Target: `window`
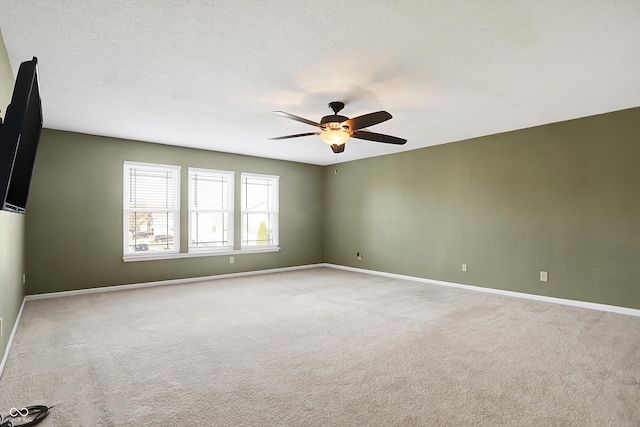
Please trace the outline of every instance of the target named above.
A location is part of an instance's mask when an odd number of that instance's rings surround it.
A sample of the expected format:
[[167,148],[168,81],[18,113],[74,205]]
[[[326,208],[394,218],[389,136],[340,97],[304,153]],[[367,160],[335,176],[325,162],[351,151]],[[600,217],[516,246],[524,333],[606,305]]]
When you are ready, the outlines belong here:
[[241,177],[242,219],[242,239],[241,244],[242,248],[258,249],[262,246],[275,246],[279,245],[278,228],[278,190],[279,176],[273,176],[248,174],[243,173]]
[[201,251],[232,250],[234,245],[233,231],[234,227],[234,172],[189,168],[189,251]]
[[180,167],[154,164],[124,162],[124,169],[124,256],[149,256],[179,252],[179,219],[180,215],[179,196]]
[[[217,255],[243,252],[271,252],[279,250],[279,176],[241,173],[241,194],[235,194],[235,172],[195,168],[188,168],[188,211],[185,215],[188,219],[188,252],[180,253],[180,217],[181,213],[180,184],[181,166],[132,162],[125,161],[123,173],[123,245],[124,261],[135,261]],[[241,214],[237,214],[234,208],[240,195]],[[241,248],[233,249],[240,233]]]

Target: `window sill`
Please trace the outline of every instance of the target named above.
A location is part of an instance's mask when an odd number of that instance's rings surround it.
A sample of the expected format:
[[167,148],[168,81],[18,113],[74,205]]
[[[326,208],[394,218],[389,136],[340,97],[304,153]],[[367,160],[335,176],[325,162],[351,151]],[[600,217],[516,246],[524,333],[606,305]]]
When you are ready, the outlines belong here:
[[123,256],[123,262],[129,262],[144,261],[161,260],[187,258],[204,257],[218,256],[250,254],[276,252],[280,251],[281,247],[269,247],[265,248],[253,249],[229,250],[212,252],[201,252],[157,254],[151,255],[127,255]]

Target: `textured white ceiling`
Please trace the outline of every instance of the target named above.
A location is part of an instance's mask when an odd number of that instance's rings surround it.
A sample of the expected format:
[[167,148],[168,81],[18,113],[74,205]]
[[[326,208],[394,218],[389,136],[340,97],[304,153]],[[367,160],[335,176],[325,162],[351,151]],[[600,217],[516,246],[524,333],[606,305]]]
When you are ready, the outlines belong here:
[[[157,0],[0,0],[0,26],[15,74],[20,62],[38,56],[45,127],[323,165],[407,150],[617,110],[640,106],[640,0],[425,1],[348,0],[344,1],[288,0],[181,1]],[[313,127],[273,115],[272,110],[281,110],[316,121],[330,113],[327,103],[340,100],[347,104],[341,114],[352,117],[378,110],[388,110],[395,118],[368,130],[409,139],[404,147],[350,139],[344,152],[336,156],[317,136],[270,142],[269,137],[314,131]]]

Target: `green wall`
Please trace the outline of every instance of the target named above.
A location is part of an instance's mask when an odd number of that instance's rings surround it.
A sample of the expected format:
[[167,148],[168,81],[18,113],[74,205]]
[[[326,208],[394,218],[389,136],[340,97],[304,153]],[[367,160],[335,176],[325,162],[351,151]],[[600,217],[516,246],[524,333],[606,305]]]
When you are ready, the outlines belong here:
[[[324,167],[50,130],[43,131],[26,217],[27,294],[186,278],[319,263],[323,262],[458,283],[640,309],[640,176],[637,125],[640,121],[640,107],[622,111],[368,159]],[[235,264],[230,264],[228,255],[125,263],[122,259],[122,164],[124,160],[181,165],[182,169],[182,201],[186,207],[186,175],[188,166],[269,174],[281,175],[281,252],[236,255]],[[186,251],[187,219],[184,209],[181,220],[182,251]],[[539,282],[539,271],[549,271],[549,283]],[[461,272],[461,263],[469,264],[468,272]],[[361,262],[356,259],[356,251],[364,254]]]
[[[622,111],[342,164],[325,169],[325,262],[373,270],[452,282],[640,309],[640,109],[636,108]],[[540,270],[549,271],[549,283],[539,282]],[[462,272],[461,263],[468,263],[468,272]],[[359,250],[363,256],[360,262],[355,255]]]
[[[25,216],[0,210],[0,316],[3,320],[3,333],[0,339],[0,361],[4,355],[8,341],[25,294],[25,290],[21,280],[24,269],[24,242]],[[4,118],[5,111],[11,100],[14,83],[14,78],[2,36],[0,31],[0,117]]]
[[[42,135],[27,208],[26,238],[27,252],[27,293],[32,294],[106,286],[206,276],[319,263],[323,261],[322,168],[318,166],[118,139],[45,129]],[[236,195],[239,191],[241,172],[280,175],[280,252],[235,255],[235,263],[230,265],[229,256],[211,256],[150,261],[124,262],[122,258],[123,161],[134,161],[178,165],[182,167],[181,188],[182,209],[181,216],[181,252],[187,252],[187,167],[207,168],[236,171]],[[239,240],[239,197],[236,197],[236,235]]]

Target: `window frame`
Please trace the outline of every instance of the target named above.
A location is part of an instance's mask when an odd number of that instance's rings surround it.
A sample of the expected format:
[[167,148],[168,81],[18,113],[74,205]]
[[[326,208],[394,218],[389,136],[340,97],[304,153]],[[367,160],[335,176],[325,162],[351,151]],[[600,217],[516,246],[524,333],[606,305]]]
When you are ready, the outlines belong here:
[[[188,170],[188,234],[188,252],[200,254],[215,254],[221,252],[225,252],[233,251],[235,243],[235,172],[219,170],[189,167]],[[193,246],[193,236],[192,212],[226,212],[228,215],[228,245],[203,247]],[[193,199],[195,195],[192,191],[192,179],[193,175],[198,173],[213,176],[219,176],[226,177],[228,186],[227,191],[227,201],[228,209],[224,210],[206,209],[193,209]]]
[[[240,230],[241,251],[264,251],[268,250],[279,249],[279,181],[280,177],[276,175],[271,175],[252,173],[247,173],[243,172],[241,175],[241,180],[240,184],[241,188],[240,195],[241,199],[240,203],[241,207],[240,218],[241,225]],[[252,211],[246,210],[246,186],[245,182],[246,178],[256,178],[265,179],[271,181],[274,201],[272,209],[259,211]],[[272,238],[272,243],[266,245],[250,244],[246,244],[248,241],[246,237],[245,215],[249,213],[264,213],[274,215],[274,220],[271,228]]]
[[[181,166],[142,162],[124,161],[123,168],[123,259],[133,260],[142,258],[147,259],[165,258],[168,256],[173,256],[180,253],[180,224],[181,206],[180,201],[181,173]],[[129,206],[130,186],[130,170],[135,168],[146,169],[170,172],[173,174],[173,188],[172,209],[150,208],[145,208],[144,211],[149,212],[167,212],[173,214],[173,248],[161,251],[130,251],[129,246],[129,216],[131,212],[141,211],[143,209],[137,208],[132,208]]]

